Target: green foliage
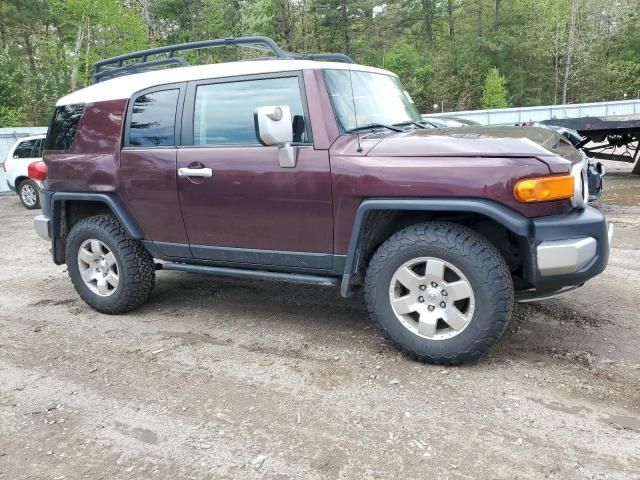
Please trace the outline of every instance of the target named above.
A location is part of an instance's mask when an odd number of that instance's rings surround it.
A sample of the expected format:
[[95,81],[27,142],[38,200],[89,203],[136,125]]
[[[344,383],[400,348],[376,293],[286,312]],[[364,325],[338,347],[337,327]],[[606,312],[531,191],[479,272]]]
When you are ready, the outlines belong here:
[[508,93],[506,85],[506,79],[495,66],[489,70],[486,75],[481,98],[481,106],[486,109],[501,108],[509,107],[509,103],[507,99]]
[[[431,112],[435,103],[446,111],[512,105],[522,106],[574,102],[612,100],[636,97],[640,90],[640,0],[508,0],[241,0],[0,0],[0,117],[3,124],[47,125],[57,97],[90,83],[92,65],[100,59],[144,48],[211,38],[248,35],[268,35],[288,50],[305,52],[312,51],[348,53],[360,62],[397,72],[421,112]],[[241,49],[216,49],[188,53],[188,62],[200,63],[251,58],[264,54]]]
[[20,126],[23,122],[23,113],[20,108],[6,106],[0,104],[0,128],[5,127]]

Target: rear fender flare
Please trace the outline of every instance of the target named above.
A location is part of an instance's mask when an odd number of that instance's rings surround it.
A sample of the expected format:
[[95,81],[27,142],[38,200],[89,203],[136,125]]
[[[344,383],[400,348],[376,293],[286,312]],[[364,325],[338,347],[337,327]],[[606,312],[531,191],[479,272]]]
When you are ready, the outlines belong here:
[[65,201],[78,201],[97,202],[104,203],[111,211],[116,219],[122,224],[128,235],[134,239],[139,240],[144,239],[144,233],[134,216],[129,211],[119,199],[112,195],[103,193],[55,192],[51,197],[51,205],[50,205],[53,227],[52,238],[56,238],[64,236],[62,219]]

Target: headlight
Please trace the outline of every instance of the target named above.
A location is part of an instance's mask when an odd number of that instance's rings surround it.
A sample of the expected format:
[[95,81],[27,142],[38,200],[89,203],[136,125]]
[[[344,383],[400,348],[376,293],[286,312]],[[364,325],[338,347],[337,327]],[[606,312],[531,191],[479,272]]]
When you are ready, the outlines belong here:
[[585,208],[588,202],[589,198],[588,176],[587,173],[588,159],[584,153],[585,152],[579,151],[582,157],[582,161],[574,165],[571,172],[572,177],[574,177],[574,192],[571,200],[573,207],[581,209]]

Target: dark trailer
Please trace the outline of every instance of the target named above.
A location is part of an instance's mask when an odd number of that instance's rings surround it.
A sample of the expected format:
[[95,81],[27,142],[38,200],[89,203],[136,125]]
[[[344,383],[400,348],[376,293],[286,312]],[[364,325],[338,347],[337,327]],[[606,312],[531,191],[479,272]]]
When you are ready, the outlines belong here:
[[[640,148],[640,115],[618,115],[614,116],[601,116],[545,120],[540,123],[576,130],[590,141],[583,149],[588,156],[595,159],[613,160],[634,163],[633,174],[640,174],[640,164],[638,160]],[[620,149],[624,149],[621,154]]]

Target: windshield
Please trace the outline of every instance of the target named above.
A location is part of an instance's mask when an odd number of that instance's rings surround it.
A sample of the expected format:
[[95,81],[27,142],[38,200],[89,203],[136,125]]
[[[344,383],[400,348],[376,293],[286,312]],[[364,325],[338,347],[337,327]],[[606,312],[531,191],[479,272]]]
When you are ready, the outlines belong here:
[[[422,120],[409,94],[405,91],[397,77],[391,75],[351,70],[325,70],[326,82],[338,120],[342,128],[347,131],[354,129],[376,124],[390,125],[411,122],[418,122]],[[353,84],[353,96],[351,84]],[[349,77],[351,72],[351,81]]]

